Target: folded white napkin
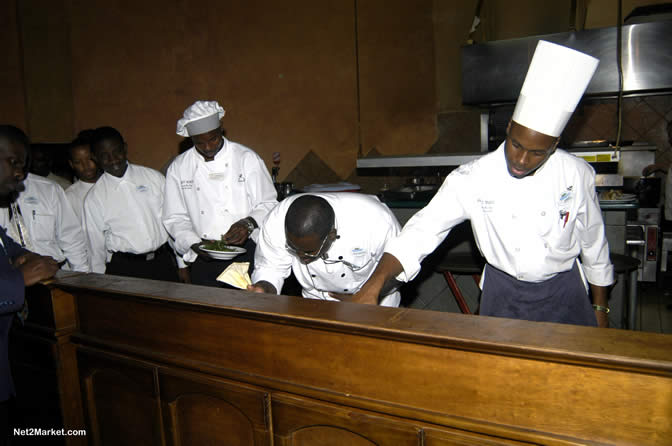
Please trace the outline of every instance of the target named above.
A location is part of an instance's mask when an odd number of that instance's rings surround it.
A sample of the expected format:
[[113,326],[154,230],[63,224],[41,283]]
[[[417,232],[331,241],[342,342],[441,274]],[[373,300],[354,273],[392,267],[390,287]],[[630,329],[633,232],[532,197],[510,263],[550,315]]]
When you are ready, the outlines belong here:
[[252,285],[251,279],[248,273],[249,267],[249,262],[234,262],[227,267],[215,280],[223,282],[240,289],[246,290],[248,285]]

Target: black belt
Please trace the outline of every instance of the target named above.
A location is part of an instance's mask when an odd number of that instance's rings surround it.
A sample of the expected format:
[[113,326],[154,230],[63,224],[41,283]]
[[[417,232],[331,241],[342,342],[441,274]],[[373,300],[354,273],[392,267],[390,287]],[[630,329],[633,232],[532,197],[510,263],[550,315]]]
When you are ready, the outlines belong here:
[[140,254],[120,252],[116,252],[112,255],[122,259],[137,261],[152,261],[157,257],[163,252],[170,249],[168,243],[164,243],[164,244],[154,251],[149,252]]

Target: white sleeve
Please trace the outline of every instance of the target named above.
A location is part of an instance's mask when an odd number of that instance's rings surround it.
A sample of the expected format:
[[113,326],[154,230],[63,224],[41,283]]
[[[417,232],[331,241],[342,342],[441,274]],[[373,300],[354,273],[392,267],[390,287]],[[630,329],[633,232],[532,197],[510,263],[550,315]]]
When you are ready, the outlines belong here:
[[292,256],[285,247],[284,220],[285,213],[280,211],[279,206],[269,213],[266,219],[262,222],[254,259],[254,270],[252,274],[252,282],[256,283],[263,280],[272,284],[276,289],[278,294],[280,294],[285,280],[291,273],[292,263]]
[[277,192],[274,186],[270,175],[262,159],[256,153],[252,152],[245,156],[243,164],[243,168],[247,175],[246,186],[251,205],[250,217],[254,218],[259,226],[266,216],[277,203]]
[[599,286],[608,286],[614,283],[613,273],[613,266],[610,259],[608,243],[606,237],[605,230],[594,181],[594,174],[584,178],[584,201],[577,216],[575,231],[581,243],[581,260],[586,279],[591,284]]
[[404,271],[396,278],[401,281],[407,282],[413,279],[419,273],[423,259],[435,250],[438,245],[444,240],[453,227],[468,218],[466,210],[459,196],[459,191],[466,190],[469,186],[465,180],[467,176],[454,171],[446,179],[432,200],[406,223],[398,237],[394,238],[388,242],[385,251],[394,256],[401,264]]
[[91,265],[91,270],[96,273],[104,273],[106,268],[107,253],[105,245],[104,222],[103,212],[104,208],[97,198],[94,194],[88,193],[84,202],[83,223],[88,242]]
[[191,246],[201,241],[201,239],[195,231],[187,208],[183,192],[180,186],[180,177],[174,162],[168,169],[164,187],[163,218],[163,224],[167,231],[174,240],[175,249],[177,253],[183,256],[191,251]]
[[73,271],[86,272],[90,272],[90,266],[86,243],[86,239],[76,215],[62,188],[54,188],[56,195],[55,199],[57,202],[58,210],[56,230],[56,240],[60,248],[63,252]]

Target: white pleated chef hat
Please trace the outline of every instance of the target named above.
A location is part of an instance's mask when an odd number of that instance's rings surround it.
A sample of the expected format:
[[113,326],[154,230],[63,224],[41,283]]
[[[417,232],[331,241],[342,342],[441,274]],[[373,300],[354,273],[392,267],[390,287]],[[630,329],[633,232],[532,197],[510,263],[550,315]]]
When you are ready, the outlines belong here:
[[535,51],[515,108],[512,118],[515,122],[538,132],[555,137],[560,136],[588,85],[597,67],[599,60],[591,56],[563,46],[540,40]]
[[225,110],[219,105],[217,101],[197,101],[184,111],[183,117],[177,121],[177,134],[184,137],[197,135],[206,133],[219,127],[221,118],[225,115]]

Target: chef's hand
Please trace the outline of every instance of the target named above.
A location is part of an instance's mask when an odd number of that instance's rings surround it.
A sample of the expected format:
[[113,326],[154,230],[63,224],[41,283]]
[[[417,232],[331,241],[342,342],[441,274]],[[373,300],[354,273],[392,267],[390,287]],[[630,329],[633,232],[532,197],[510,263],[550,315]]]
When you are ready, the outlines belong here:
[[247,290],[252,292],[261,293],[273,294],[277,294],[277,291],[274,285],[266,281],[260,281],[256,283],[247,286]]
[[376,305],[378,304],[378,298],[377,294],[368,293],[363,289],[358,292],[354,294],[349,294],[330,292],[329,296],[343,302],[350,302],[363,304]]
[[178,278],[181,283],[189,284],[191,283],[190,272],[189,267],[186,267],[182,268],[178,268]]
[[22,272],[25,286],[30,286],[42,280],[51,278],[59,269],[59,265],[57,261],[50,257],[42,256],[30,253],[19,257],[14,261],[16,266]]
[[247,240],[249,236],[248,228],[246,224],[240,221],[231,225],[230,229],[224,234],[223,239],[227,244],[236,245],[240,245],[244,244]]

